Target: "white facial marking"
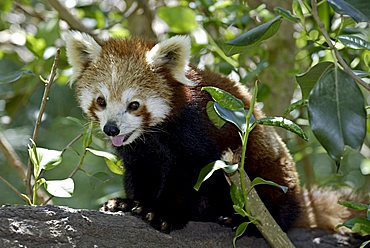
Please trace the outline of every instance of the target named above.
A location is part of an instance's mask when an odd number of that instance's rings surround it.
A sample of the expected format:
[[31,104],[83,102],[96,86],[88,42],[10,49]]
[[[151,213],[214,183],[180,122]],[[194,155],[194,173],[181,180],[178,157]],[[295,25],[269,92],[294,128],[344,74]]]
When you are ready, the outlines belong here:
[[92,101],[94,101],[95,96],[93,92],[87,88],[83,88],[79,93],[80,105],[82,109],[85,113],[88,113],[89,109],[89,108],[91,105]]
[[105,84],[101,83],[99,83],[99,88],[100,92],[108,103],[110,96],[110,92],[108,88]]
[[168,115],[171,109],[169,105],[163,99],[158,96],[151,96],[146,99],[146,105],[148,112],[152,114],[151,115],[152,119],[151,126],[153,126],[159,123],[165,119]]

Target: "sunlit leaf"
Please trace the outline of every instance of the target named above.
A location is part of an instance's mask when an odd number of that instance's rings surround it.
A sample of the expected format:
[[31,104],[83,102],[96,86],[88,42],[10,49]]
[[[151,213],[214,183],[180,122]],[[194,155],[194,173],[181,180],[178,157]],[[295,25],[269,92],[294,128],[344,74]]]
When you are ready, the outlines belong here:
[[123,163],[118,157],[110,153],[103,151],[95,150],[90,148],[86,148],[86,150],[97,156],[102,157],[103,157],[108,167],[112,172],[116,174],[122,175],[124,174],[124,170]]
[[250,222],[244,222],[240,224],[237,229],[235,235],[233,239],[233,247],[235,248],[236,246],[236,242],[237,238],[238,238],[244,234]]
[[34,175],[37,179],[42,170],[48,170],[52,169],[57,166],[62,162],[62,151],[52,150],[44,148],[35,147],[35,145],[31,146],[33,147],[29,147],[28,151],[29,153],[30,159],[34,166]]
[[370,20],[369,17],[370,16],[369,5],[367,1],[361,0],[360,1],[356,0],[328,0],[328,3],[332,6],[335,11],[343,15],[348,15],[353,18],[356,22],[367,22]]
[[362,77],[368,77],[370,74],[370,72],[367,72],[359,70],[353,70],[353,71],[357,76]]
[[370,240],[363,242],[360,246],[359,248],[365,248],[369,243],[370,245]]
[[354,149],[360,149],[364,140],[366,133],[366,114],[364,97],[358,86],[348,74],[338,68],[329,68],[314,87],[309,97],[308,111],[310,124],[312,130],[315,136],[338,166],[344,152],[345,146],[351,147]]
[[158,7],[157,14],[170,28],[172,32],[177,33],[188,33],[194,30],[197,26],[196,18],[195,14],[193,10],[187,7],[180,6],[172,7],[163,6],[159,8]]
[[273,19],[248,31],[237,37],[227,42],[227,44],[238,46],[251,46],[259,43],[271,37],[272,36],[279,30],[280,24],[282,20],[281,16],[278,16]]
[[243,101],[242,101],[231,94],[230,93],[216,87],[213,87],[209,86],[207,87],[202,87],[202,90],[207,91],[212,97],[214,101],[223,107],[229,109],[233,110],[244,109],[244,105]]
[[296,79],[301,88],[302,94],[303,99],[308,99],[310,93],[312,89],[320,78],[327,70],[334,67],[334,64],[331,62],[321,62],[311,68],[306,72],[302,74],[296,75]]
[[287,119],[283,117],[266,117],[255,121],[257,122],[256,123],[263,125],[275,126],[283,128],[287,130],[296,134],[302,138],[307,141],[309,139],[308,138],[304,131],[296,124],[290,120]]
[[203,168],[202,169],[199,174],[198,179],[194,187],[194,189],[198,191],[202,183],[211,177],[214,172],[220,169],[222,169],[227,173],[231,173],[235,172],[238,168],[238,164],[234,164],[230,165],[226,164],[225,162],[221,160],[217,160],[217,161],[211,163],[207,165]]
[[363,39],[359,37],[351,35],[341,35],[337,37],[345,46],[354,49],[365,49],[370,50],[370,43]]
[[27,75],[34,74],[30,71],[26,70],[20,70],[11,72],[4,71],[0,71],[0,84],[5,83],[9,83],[14,82],[21,78],[23,75]]
[[54,196],[59,197],[63,197],[67,198],[72,196],[74,189],[74,181],[70,178],[66,178],[68,179],[60,180],[45,180],[45,188],[47,192]]

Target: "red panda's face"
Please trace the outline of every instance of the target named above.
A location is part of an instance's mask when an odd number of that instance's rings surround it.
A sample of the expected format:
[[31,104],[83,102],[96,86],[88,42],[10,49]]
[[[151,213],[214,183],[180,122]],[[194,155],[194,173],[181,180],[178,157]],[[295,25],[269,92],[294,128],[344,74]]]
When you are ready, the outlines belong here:
[[173,91],[172,86],[166,82],[166,78],[160,72],[164,67],[178,83],[189,85],[194,84],[185,77],[185,68],[188,62],[189,50],[189,39],[181,36],[170,39],[154,46],[140,40],[107,40],[101,47],[90,36],[77,32],[70,32],[65,35],[68,59],[73,68],[73,74],[72,79],[76,84],[77,97],[84,112],[92,119],[99,122],[102,131],[111,138],[112,144],[117,147],[131,143],[138,138],[150,128],[161,123],[170,115]]

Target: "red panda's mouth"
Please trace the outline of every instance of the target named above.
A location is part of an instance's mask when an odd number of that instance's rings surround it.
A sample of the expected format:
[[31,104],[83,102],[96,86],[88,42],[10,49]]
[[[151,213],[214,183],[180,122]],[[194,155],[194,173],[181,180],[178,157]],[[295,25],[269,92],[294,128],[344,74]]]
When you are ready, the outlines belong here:
[[122,146],[124,142],[128,140],[128,139],[132,134],[133,132],[130,133],[122,135],[119,135],[111,137],[111,139],[113,146],[118,147]]

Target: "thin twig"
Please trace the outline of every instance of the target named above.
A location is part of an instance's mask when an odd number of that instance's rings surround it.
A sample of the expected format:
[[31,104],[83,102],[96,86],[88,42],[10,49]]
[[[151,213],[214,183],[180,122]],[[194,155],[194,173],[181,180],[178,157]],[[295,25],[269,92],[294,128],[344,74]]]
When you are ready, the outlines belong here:
[[68,24],[72,29],[87,33],[92,36],[97,43],[101,45],[101,40],[96,36],[98,35],[94,34],[92,30],[88,28],[77,18],[61,3],[57,0],[48,0],[47,3],[49,3],[58,13],[61,19],[68,23]]
[[62,150],[62,154],[69,148],[84,135],[81,133],[77,136],[66,145]]
[[0,175],[0,180],[4,182],[4,184],[6,184],[12,191],[16,193],[17,197],[18,196],[23,200],[27,200],[24,198],[27,198],[23,196],[21,192],[20,192],[9,182],[4,178],[1,176]]
[[[57,72],[57,68],[59,63],[60,49],[57,49],[54,61],[52,67],[51,72],[48,79],[45,83],[45,87],[43,97],[41,103],[40,108],[36,122],[32,138],[32,140],[36,143],[38,138],[39,130],[41,122],[46,106],[47,103],[49,99],[49,92],[52,84],[55,78]],[[28,164],[27,177],[26,184],[27,192],[30,197],[32,197],[32,189],[31,180],[32,176],[33,166],[30,160],[29,160]]]
[[339,52],[335,47],[331,40],[331,39],[327,31],[318,14],[317,5],[317,4],[316,0],[311,0],[312,15],[319,27],[321,32],[330,48],[334,51],[335,56],[337,59],[339,63],[348,74],[359,84],[369,91],[370,91],[370,85],[368,84],[355,74],[342,57]]
[[4,155],[6,159],[15,170],[22,181],[25,182],[27,177],[26,167],[21,161],[21,160],[18,155],[5,137],[1,131],[0,134],[0,149],[1,151]]

